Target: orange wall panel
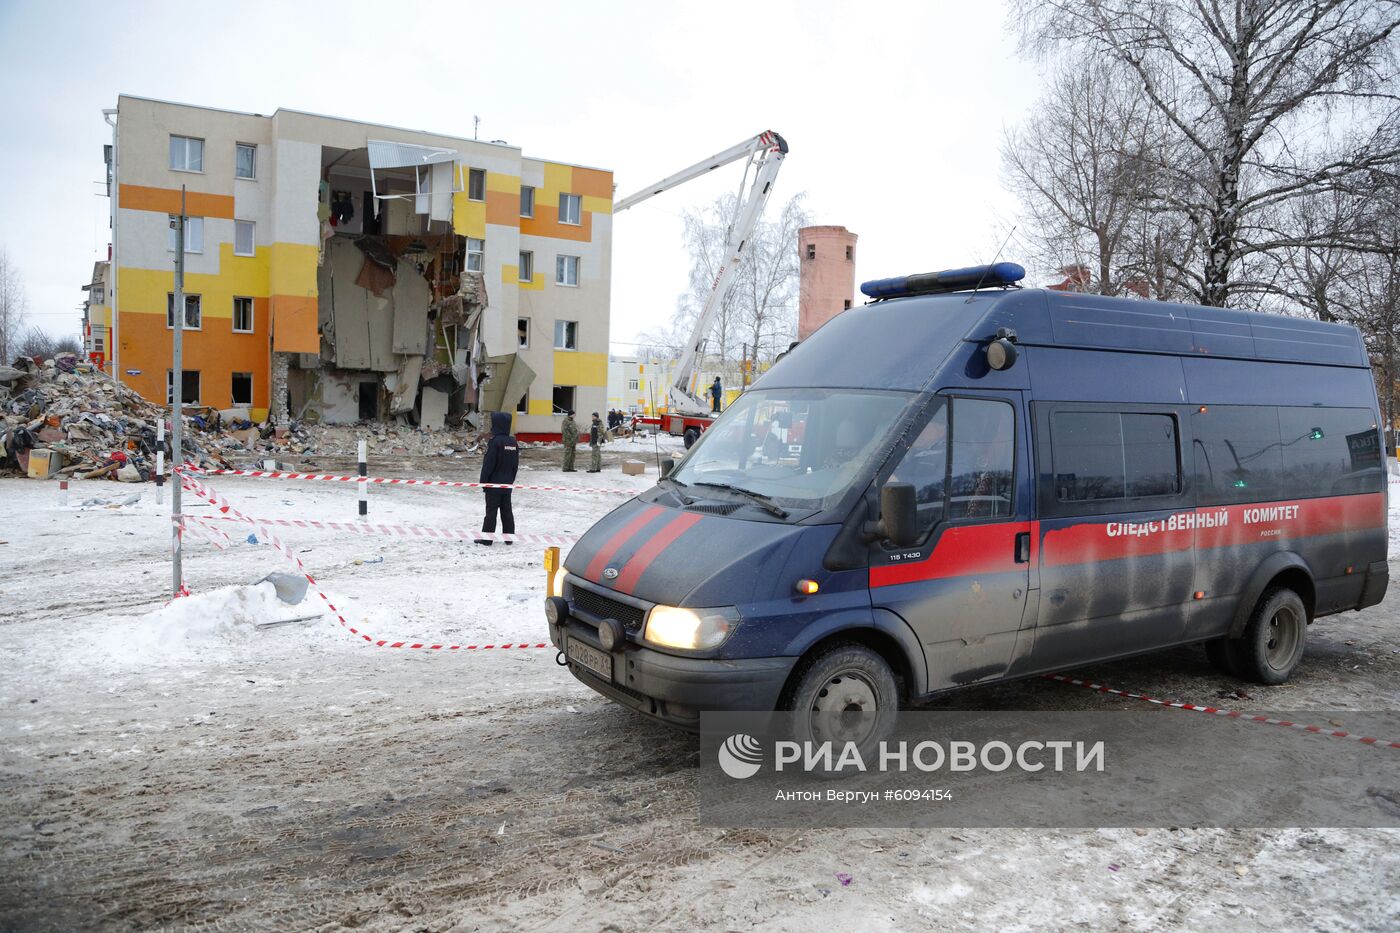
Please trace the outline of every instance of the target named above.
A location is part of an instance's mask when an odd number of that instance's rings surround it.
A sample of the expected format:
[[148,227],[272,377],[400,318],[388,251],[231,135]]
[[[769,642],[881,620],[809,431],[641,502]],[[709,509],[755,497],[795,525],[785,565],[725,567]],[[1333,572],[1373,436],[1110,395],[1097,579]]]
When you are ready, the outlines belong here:
[[[128,209],[154,211],[169,214],[180,214],[180,190],[122,184],[120,188],[120,207]],[[229,219],[234,218],[234,197],[186,191],[186,211],[188,215]]]
[[521,222],[520,213],[520,197],[518,192],[502,192],[488,189],[486,199],[485,219],[488,224],[515,226]]
[[307,353],[316,354],[320,353],[320,337],[318,331],[318,299],[313,297],[282,295],[275,295],[271,297],[273,325],[273,349],[277,352]]
[[520,218],[520,232],[524,234],[586,242],[592,241],[592,211],[581,211],[581,224],[577,225],[562,224],[558,222],[558,205],[542,205],[537,203],[534,218]]
[[573,179],[572,193],[603,198],[611,202],[613,195],[613,183],[612,172],[578,167],[573,167],[572,171]]
[[[200,404],[218,408],[231,407],[231,377],[233,372],[247,372],[253,375],[253,408],[267,408],[269,401],[269,353],[268,348],[269,304],[268,299],[254,298],[254,334],[232,334],[230,318],[205,317],[201,331],[183,331],[182,364],[184,370],[200,371]],[[164,314],[122,312],[121,317],[121,337],[122,381],[153,402],[164,405],[166,372],[171,368],[173,331],[167,327]],[[125,370],[140,369],[140,375],[127,375]]]

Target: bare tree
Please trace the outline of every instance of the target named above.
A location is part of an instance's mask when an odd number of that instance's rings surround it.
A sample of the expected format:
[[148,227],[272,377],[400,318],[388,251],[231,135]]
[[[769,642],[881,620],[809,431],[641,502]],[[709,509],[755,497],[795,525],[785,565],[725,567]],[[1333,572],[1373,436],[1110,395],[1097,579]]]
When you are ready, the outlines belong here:
[[771,360],[796,339],[800,265],[798,251],[798,231],[812,222],[805,208],[805,193],[798,193],[785,203],[777,218],[770,222],[760,222],[753,235],[748,259],[740,271],[735,290],[737,294],[736,324],[748,347],[750,359],[756,362]]
[[[735,282],[723,301],[709,337],[712,350],[706,356],[724,368],[738,363],[747,345],[757,358],[770,358],[789,344],[796,330],[799,265],[795,247],[798,229],[811,223],[804,206],[805,195],[799,192],[786,202],[774,220],[760,219],[752,234]],[[679,298],[677,311],[669,325],[649,332],[640,338],[643,343],[677,348],[685,343],[709,297],[737,206],[735,195],[728,195],[686,215],[685,243],[691,258],[690,289]]]
[[[1047,55],[1066,46],[1109,57],[1134,75],[1150,105],[1192,155],[1159,166],[1177,182],[1154,193],[1158,208],[1188,218],[1199,246],[1199,265],[1189,271],[1195,297],[1206,305],[1225,306],[1238,294],[1276,292],[1275,263],[1253,264],[1262,254],[1304,244],[1305,233],[1276,227],[1274,220],[1291,202],[1333,188],[1345,188],[1376,170],[1392,170],[1400,156],[1395,130],[1397,71],[1392,37],[1400,23],[1400,0],[1016,0],[1012,8],[1027,47]],[[1369,128],[1341,152],[1309,143],[1334,122]]]
[[5,250],[0,249],[0,363],[8,363],[16,353],[21,331],[22,321],[26,308],[26,297],[21,275]]
[[1168,213],[1146,209],[1147,193],[1171,182],[1158,171],[1164,149],[1174,143],[1168,127],[1124,71],[1109,60],[1074,60],[1055,72],[1033,115],[1021,128],[1006,131],[1001,158],[1009,187],[1022,207],[1022,228],[1030,242],[1034,262],[1046,272],[1066,276],[1066,288],[1108,295],[1130,293],[1161,298],[1176,297],[1179,257],[1167,248],[1181,239]]

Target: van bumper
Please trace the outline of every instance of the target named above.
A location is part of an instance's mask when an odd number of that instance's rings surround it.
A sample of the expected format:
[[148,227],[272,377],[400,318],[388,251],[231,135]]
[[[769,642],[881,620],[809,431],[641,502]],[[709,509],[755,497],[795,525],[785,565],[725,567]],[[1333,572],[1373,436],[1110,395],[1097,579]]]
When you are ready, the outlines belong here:
[[[731,659],[682,657],[671,655],[629,642],[625,650],[613,652],[613,677],[610,681],[573,660],[568,661],[569,670],[580,682],[620,704],[663,722],[698,732],[700,711],[775,710],[782,689],[798,658],[794,657]],[[602,652],[594,627],[570,619],[562,627],[552,627],[551,637],[556,647],[564,651],[563,635]]]

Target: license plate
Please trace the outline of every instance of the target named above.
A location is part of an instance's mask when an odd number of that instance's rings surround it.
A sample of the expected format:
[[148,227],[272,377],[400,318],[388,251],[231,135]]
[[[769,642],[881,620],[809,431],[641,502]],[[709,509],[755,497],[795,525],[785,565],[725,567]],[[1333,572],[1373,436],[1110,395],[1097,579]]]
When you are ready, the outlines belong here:
[[612,680],[612,656],[574,639],[569,639],[566,648],[566,654],[567,658],[578,663],[608,681]]

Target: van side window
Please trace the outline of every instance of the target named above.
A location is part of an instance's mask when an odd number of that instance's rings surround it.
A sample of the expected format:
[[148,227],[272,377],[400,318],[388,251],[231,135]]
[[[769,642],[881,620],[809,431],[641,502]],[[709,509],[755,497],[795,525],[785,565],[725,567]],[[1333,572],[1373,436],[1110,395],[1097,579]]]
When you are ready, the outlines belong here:
[[1181,490],[1178,441],[1174,416],[1166,414],[1106,412],[1059,411],[1054,413],[1051,426],[1051,442],[1056,494],[1059,501],[1095,501],[1167,495],[1174,495]]
[[959,398],[952,402],[952,443],[948,515],[950,520],[1004,518],[1012,515],[1014,451],[1014,414],[1010,403],[992,400]]
[[1280,407],[1279,412],[1283,476],[1283,498],[1300,498],[1384,491],[1385,485],[1379,434],[1374,414],[1367,409]]
[[1200,505],[1258,501],[1280,498],[1282,491],[1282,446],[1278,409],[1271,406],[1245,406],[1209,405],[1192,415],[1197,483]]

